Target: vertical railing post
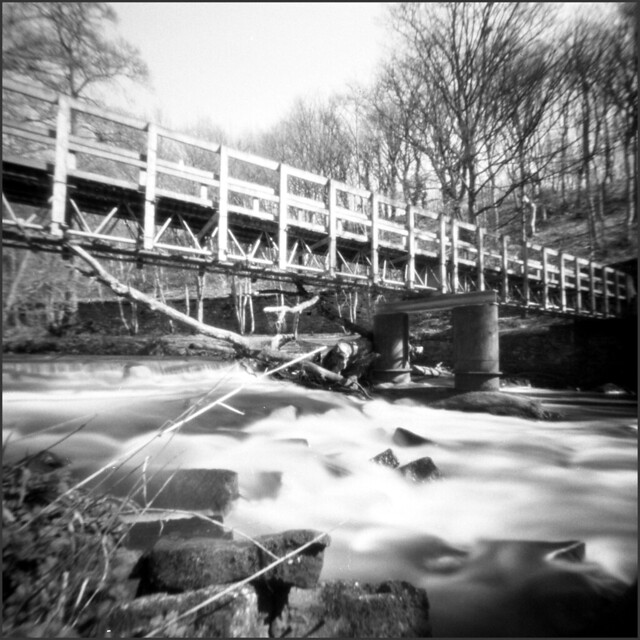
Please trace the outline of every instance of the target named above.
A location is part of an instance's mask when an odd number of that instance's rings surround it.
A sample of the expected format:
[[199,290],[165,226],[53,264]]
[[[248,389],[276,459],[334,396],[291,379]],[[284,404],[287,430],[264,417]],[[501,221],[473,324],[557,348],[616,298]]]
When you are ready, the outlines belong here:
[[608,267],[603,267],[602,274],[603,304],[603,312],[605,317],[609,317],[609,302],[608,275],[612,270]]
[[509,298],[508,289],[509,282],[508,269],[508,241],[509,237],[506,235],[501,235],[501,249],[502,286],[502,294],[501,298],[503,302],[507,302]]
[[575,270],[575,281],[576,291],[575,310],[577,314],[581,313],[582,305],[581,281],[580,264],[580,259],[577,257],[574,258]]
[[229,173],[229,159],[227,147],[220,144],[219,153],[220,170],[219,181],[219,199],[218,222],[218,233],[217,237],[218,241],[218,261],[223,262],[227,261],[228,243],[228,201],[229,185],[228,181]]
[[559,269],[560,289],[561,311],[565,312],[567,308],[566,283],[565,255],[562,251],[561,251],[559,254]]
[[335,181],[334,179],[329,179],[329,253],[328,257],[329,263],[329,274],[331,277],[335,277],[337,269],[337,191]]
[[596,303],[595,280],[595,267],[594,262],[590,260],[588,265],[589,271],[589,297],[590,313],[595,315],[596,311]]
[[371,278],[373,284],[377,284],[379,280],[379,257],[378,253],[379,249],[379,228],[378,224],[379,210],[379,200],[376,193],[372,193],[370,197],[371,205],[371,264],[372,274]]
[[53,236],[61,237],[66,223],[67,188],[67,183],[69,148],[69,139],[71,131],[71,104],[68,96],[60,95],[58,99],[58,106],[56,126],[55,161],[53,184],[50,232]]
[[157,149],[158,137],[157,126],[153,123],[148,123],[147,128],[146,174],[145,191],[144,220],[143,225],[143,250],[153,250],[155,232],[156,179]]
[[288,215],[288,174],[286,165],[280,162],[279,169],[279,196],[278,219],[278,268],[282,271],[287,270],[288,258],[288,237],[287,233]]
[[439,265],[441,288],[440,286],[441,293],[445,294],[448,290],[447,281],[446,247],[446,219],[444,214],[440,214],[439,219]]
[[415,225],[415,208],[411,205],[406,205],[406,223],[408,235],[407,239],[408,259],[407,266],[406,287],[412,290],[415,286],[415,262],[416,248]]
[[484,266],[484,230],[481,226],[477,226],[476,231],[477,261],[477,287],[479,291],[485,291]]
[[529,306],[530,300],[529,273],[529,265],[528,254],[529,244],[527,240],[525,240],[523,248],[523,291],[525,306]]
[[548,249],[545,247],[543,247],[542,252],[542,266],[543,288],[543,309],[548,311],[549,305],[549,280]]
[[459,276],[458,269],[458,222],[455,218],[451,218],[451,244],[452,248],[451,259],[451,293],[458,293],[458,280]]
[[614,285],[615,297],[616,315],[620,316],[622,311],[621,298],[620,271],[616,270],[615,273]]

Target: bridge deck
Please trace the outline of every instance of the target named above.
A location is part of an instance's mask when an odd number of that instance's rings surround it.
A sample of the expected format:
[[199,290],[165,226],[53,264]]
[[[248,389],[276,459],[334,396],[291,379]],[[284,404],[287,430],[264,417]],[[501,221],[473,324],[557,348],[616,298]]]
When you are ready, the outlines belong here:
[[[607,266],[530,243],[521,245],[472,225],[273,161],[194,138],[22,84],[8,82],[3,85],[3,103],[13,107],[11,116],[3,119],[3,244],[57,251],[67,240],[111,258],[210,270],[229,270],[274,279],[301,278],[312,283],[329,283],[454,294],[495,289],[501,304],[532,308],[542,312],[601,317],[621,315],[627,299],[626,275]],[[49,116],[36,123],[22,116],[49,108]],[[15,213],[17,203],[33,210],[32,215]]]

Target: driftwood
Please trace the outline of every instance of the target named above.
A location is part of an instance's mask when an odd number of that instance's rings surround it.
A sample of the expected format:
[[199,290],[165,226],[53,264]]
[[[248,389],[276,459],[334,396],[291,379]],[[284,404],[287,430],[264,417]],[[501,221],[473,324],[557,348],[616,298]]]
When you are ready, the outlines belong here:
[[[78,257],[91,268],[88,269],[73,265],[81,274],[92,278],[105,285],[119,297],[144,306],[203,335],[230,344],[238,356],[254,359],[266,365],[281,364],[299,358],[300,354],[285,353],[277,348],[296,337],[290,334],[276,336],[270,347],[254,348],[246,338],[232,331],[222,329],[200,322],[129,285],[124,284],[107,272],[97,260],[81,247],[69,243],[64,246],[72,254]],[[307,377],[324,384],[328,383],[346,388],[353,387],[353,376],[349,377],[342,375],[346,367],[340,367],[330,370],[318,363],[302,360],[296,364],[296,369],[303,372]],[[293,308],[308,308],[319,300],[313,298]],[[317,357],[332,351],[327,346],[323,351],[315,353]],[[367,351],[363,344],[359,352]],[[345,349],[336,347],[339,351]],[[368,352],[372,353],[369,345]]]
[[299,318],[301,312],[306,309],[316,304],[319,300],[319,296],[315,295],[309,300],[304,301],[292,307],[285,305],[264,307],[263,311],[266,313],[277,313],[278,315],[276,326],[284,326],[284,321],[287,313],[293,315],[293,336],[297,338]]
[[191,328],[203,335],[229,343],[239,355],[247,356],[254,355],[253,350],[247,340],[234,332],[214,327],[198,321],[186,315],[150,296],[128,285],[123,284],[106,271],[98,261],[81,247],[67,243],[66,248],[72,253],[78,256],[91,267],[91,272],[75,267],[84,275],[94,278],[109,288],[118,296],[143,305],[154,311],[161,313],[175,321]]

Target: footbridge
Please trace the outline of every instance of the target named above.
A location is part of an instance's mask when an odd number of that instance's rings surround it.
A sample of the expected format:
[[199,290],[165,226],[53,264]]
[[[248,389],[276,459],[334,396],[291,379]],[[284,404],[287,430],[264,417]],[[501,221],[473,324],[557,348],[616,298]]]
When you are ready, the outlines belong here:
[[622,315],[628,296],[625,274],[601,264],[533,243],[522,244],[473,225],[319,175],[241,151],[165,129],[155,123],[108,111],[85,102],[18,82],[3,83],[3,246],[60,252],[66,243],[76,243],[100,257],[284,280],[298,278],[315,285],[376,286],[383,290],[450,295],[494,291],[497,304],[571,316],[610,317]]

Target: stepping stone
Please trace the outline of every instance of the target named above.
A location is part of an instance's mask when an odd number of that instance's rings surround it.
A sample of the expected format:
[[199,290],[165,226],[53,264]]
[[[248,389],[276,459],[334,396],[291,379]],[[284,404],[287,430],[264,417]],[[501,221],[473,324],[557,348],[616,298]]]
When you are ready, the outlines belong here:
[[[153,548],[142,557],[137,570],[141,579],[141,595],[162,591],[179,592],[238,581],[247,578],[273,562],[276,557],[281,558],[317,537],[320,532],[309,530],[291,530],[276,534],[260,536],[255,539],[258,544],[244,539],[231,541],[209,538],[178,539],[161,537]],[[322,569],[325,548],[330,542],[330,537],[326,536],[289,560],[278,565],[259,579],[264,580],[274,580],[303,588],[309,588],[316,585]]]
[[259,611],[257,594],[251,585],[246,585],[181,619],[176,619],[181,614],[219,594],[225,587],[213,586],[189,592],[171,595],[163,593],[136,598],[129,602],[117,604],[100,624],[97,637],[145,637],[152,631],[165,624],[156,637],[172,637],[229,638],[246,637],[263,638],[268,637],[268,628],[264,621],[264,614]]
[[313,589],[292,588],[289,593],[288,602],[282,612],[278,626],[281,630],[280,637],[354,637],[358,638],[387,637],[432,637],[429,616],[429,601],[425,590],[401,581],[392,581],[379,584],[361,584],[357,582],[336,581],[324,583]]
[[220,514],[206,516],[209,520],[199,517],[172,517],[168,514],[164,517],[154,514],[150,517],[127,516],[122,518],[126,524],[130,525],[124,544],[131,549],[146,551],[152,548],[161,536],[186,538],[201,537],[221,539],[232,539],[231,531],[215,524],[215,522],[222,524],[223,518]]

